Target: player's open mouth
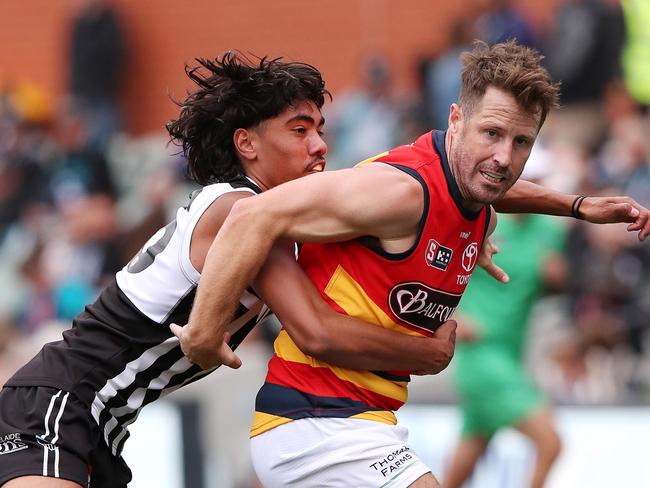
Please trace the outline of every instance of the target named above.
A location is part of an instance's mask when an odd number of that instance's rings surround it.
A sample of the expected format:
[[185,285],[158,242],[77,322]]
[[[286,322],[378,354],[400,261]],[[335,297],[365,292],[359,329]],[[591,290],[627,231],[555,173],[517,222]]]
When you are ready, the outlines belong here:
[[485,171],[480,171],[480,174],[489,181],[493,182],[494,183],[499,183],[505,180],[506,178],[505,176]]
[[320,172],[324,171],[325,167],[325,162],[324,160],[320,160],[319,161],[315,161],[315,162],[310,164],[307,169],[307,172],[315,173],[316,172]]

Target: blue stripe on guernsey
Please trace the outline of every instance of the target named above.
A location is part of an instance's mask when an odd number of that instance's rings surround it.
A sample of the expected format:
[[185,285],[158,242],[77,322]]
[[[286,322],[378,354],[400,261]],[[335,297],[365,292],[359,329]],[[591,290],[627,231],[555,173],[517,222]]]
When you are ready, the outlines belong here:
[[312,417],[327,417],[348,418],[364,412],[375,411],[384,411],[384,409],[371,407],[361,402],[347,398],[320,396],[313,395],[295,390],[295,389],[271,383],[265,383],[259,391],[256,402],[256,411],[292,419],[294,420]]

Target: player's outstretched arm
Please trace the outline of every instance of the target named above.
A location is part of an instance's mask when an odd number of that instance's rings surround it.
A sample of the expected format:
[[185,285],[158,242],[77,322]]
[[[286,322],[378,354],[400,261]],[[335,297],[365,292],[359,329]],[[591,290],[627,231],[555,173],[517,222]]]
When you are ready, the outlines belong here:
[[564,194],[524,180],[518,180],[501,200],[492,204],[498,212],[509,213],[536,213],[561,216],[572,216],[597,224],[629,222],[628,231],[633,232],[638,231],[638,238],[643,242],[650,234],[650,211],[628,196],[599,197],[589,196],[577,201],[579,196]]
[[410,176],[390,166],[379,164],[367,169],[359,168],[311,175],[284,184],[256,196],[239,200],[233,207],[208,252],[188,325],[184,328],[185,352],[188,358],[204,368],[220,364],[237,367],[241,364],[232,351],[223,344],[223,337],[243,290],[251,283],[266,259],[274,242],[281,238],[302,242],[329,242],[351,239],[365,234],[387,239],[396,239],[414,234],[423,211],[423,191],[419,183]]
[[439,373],[447,366],[452,358],[455,346],[455,321],[449,321],[439,328],[433,337],[427,338],[417,335],[409,335],[377,326],[335,311],[325,301],[316,288],[297,263],[290,248],[275,246],[257,277],[254,286],[257,292],[278,317],[289,335],[303,353],[334,365],[353,369],[426,371],[429,375]]

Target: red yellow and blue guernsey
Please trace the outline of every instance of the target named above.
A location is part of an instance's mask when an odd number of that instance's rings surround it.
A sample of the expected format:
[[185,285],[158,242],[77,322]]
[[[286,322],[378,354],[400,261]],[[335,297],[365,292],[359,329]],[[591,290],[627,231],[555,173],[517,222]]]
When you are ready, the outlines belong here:
[[[362,238],[340,243],[302,245],[298,262],[315,284],[325,299],[335,310],[377,325],[407,334],[429,336],[452,315],[465,289],[477,260],[489,223],[489,205],[476,213],[463,209],[460,192],[452,175],[445,153],[443,132],[433,131],[422,136],[415,142],[379,155],[360,164],[388,163],[411,175],[420,182],[424,190],[425,204],[416,242],[408,251],[397,254],[385,253],[374,238]],[[274,343],[274,355],[270,361],[267,377],[257,397],[251,436],[255,436],[278,426],[301,418],[322,417],[356,418],[396,424],[394,412],[407,400],[408,371],[364,371],[341,368],[318,360],[302,353],[283,329]]]

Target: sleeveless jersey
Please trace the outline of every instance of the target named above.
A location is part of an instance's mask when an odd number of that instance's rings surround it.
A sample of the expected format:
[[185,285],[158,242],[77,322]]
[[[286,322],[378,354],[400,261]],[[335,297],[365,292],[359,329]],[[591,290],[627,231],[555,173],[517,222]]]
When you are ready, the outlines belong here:
[[[182,325],[187,323],[200,274],[191,264],[189,251],[193,231],[202,214],[220,196],[233,191],[260,192],[250,180],[243,180],[209,185],[193,193],[187,206],[179,209],[175,220],[152,236],[142,249],[102,292],[96,301],[75,318],[72,328],[64,332],[62,341],[46,344],[36,356],[7,381],[7,386],[48,386],[71,392],[84,402],[103,433],[105,441],[115,455],[119,455],[128,436],[127,426],[135,420],[143,406],[217,369],[202,370],[185,359],[177,338],[168,330],[171,323]],[[242,296],[230,330],[233,334],[230,345],[235,348],[253,328],[268,315],[269,310],[250,290]]]
[[[450,170],[444,147],[444,132],[430,132],[420,137],[415,143],[397,148],[360,164],[388,163],[410,174],[420,182],[424,191],[424,211],[420,222],[416,241],[408,251],[397,254],[384,252],[376,239],[364,238],[339,243],[319,244],[304,244],[300,249],[299,263],[315,284],[324,298],[335,310],[377,325],[407,334],[429,336],[452,315],[464,291],[474,267],[487,230],[490,216],[489,205],[477,212],[471,212],[463,208],[460,192]],[[274,355],[270,361],[266,380],[257,396],[255,416],[251,432],[254,436],[293,420],[310,417],[334,417],[367,419],[393,424],[397,422],[393,413],[407,400],[408,371],[362,371],[343,368],[319,361],[301,352],[283,329],[274,343]]]

